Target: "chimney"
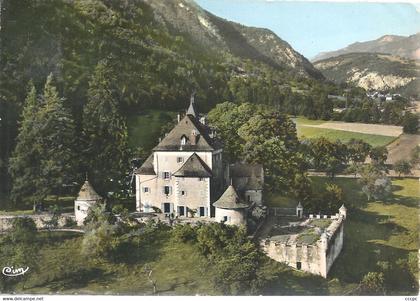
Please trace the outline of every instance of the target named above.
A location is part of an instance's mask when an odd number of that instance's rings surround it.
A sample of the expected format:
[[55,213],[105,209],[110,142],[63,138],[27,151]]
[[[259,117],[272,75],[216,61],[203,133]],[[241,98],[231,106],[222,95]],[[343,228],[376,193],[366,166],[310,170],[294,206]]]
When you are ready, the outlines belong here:
[[192,130],[190,136],[190,141],[191,145],[196,145],[197,139],[197,134],[196,130]]

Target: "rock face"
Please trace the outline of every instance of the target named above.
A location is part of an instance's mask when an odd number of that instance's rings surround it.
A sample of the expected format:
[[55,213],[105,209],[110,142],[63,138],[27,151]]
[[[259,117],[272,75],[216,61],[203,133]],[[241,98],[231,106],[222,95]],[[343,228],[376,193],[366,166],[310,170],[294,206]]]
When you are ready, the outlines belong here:
[[270,30],[261,28],[248,27],[237,23],[228,21],[212,14],[198,6],[193,0],[178,0],[174,1],[160,0],[142,0],[152,7],[156,20],[163,24],[170,30],[177,34],[182,33],[186,38],[190,39],[194,42],[212,49],[225,55],[231,55],[246,59],[257,60],[275,67],[292,70],[296,71],[299,75],[308,76],[318,79],[323,79],[322,75],[306,58],[296,51],[286,42],[281,39]]
[[351,44],[345,48],[329,52],[322,52],[315,56],[312,60],[314,62],[341,55],[351,53],[386,53],[410,59],[420,60],[420,33],[408,36],[409,37],[394,35],[385,35],[375,40],[364,42],[358,42]]
[[418,61],[406,59],[399,57],[385,54],[365,53],[352,53],[319,61],[315,65],[324,75],[327,78],[337,83],[345,82],[352,83],[367,90],[389,90],[401,93],[407,96],[418,96],[420,87],[419,76],[420,64]]

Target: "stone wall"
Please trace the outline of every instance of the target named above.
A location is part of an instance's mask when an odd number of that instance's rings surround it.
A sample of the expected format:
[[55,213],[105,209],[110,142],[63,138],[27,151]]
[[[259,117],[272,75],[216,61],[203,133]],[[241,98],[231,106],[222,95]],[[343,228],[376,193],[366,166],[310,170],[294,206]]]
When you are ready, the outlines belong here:
[[262,248],[269,257],[279,262],[283,262],[291,267],[314,274],[319,275],[326,278],[331,267],[342,250],[344,234],[343,232],[345,216],[339,214],[330,218],[333,220],[326,230],[314,244],[307,245],[301,244],[287,244],[272,240],[269,238],[261,240],[261,244]]
[[[51,220],[52,216],[51,214],[35,214],[31,215],[0,215],[0,232],[6,231],[10,229],[13,219],[20,217],[29,217],[33,219],[38,229],[45,229],[46,227],[45,222]],[[71,214],[65,214],[67,213],[60,215],[58,222],[58,228],[64,227],[67,219],[71,219],[71,220],[75,221],[75,216]]]

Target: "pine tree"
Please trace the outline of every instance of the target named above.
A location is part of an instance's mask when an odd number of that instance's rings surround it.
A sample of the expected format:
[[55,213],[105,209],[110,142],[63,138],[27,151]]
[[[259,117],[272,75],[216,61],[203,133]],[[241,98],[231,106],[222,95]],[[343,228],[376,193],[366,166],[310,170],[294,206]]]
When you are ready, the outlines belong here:
[[53,77],[50,73],[45,84],[43,96],[43,104],[41,108],[38,112],[38,119],[41,126],[38,135],[40,151],[40,171],[38,192],[44,197],[51,193],[56,194],[62,194],[64,186],[71,184],[75,178],[78,154],[75,150],[76,141],[74,120],[69,110],[64,104],[65,99],[59,97],[56,87],[53,84]]
[[17,141],[16,146],[10,159],[9,172],[12,179],[12,183],[11,200],[17,205],[32,203],[38,199],[37,190],[37,178],[39,175],[40,158],[39,149],[39,145],[37,141],[37,132],[39,128],[38,111],[40,103],[37,97],[35,86],[30,81],[29,87],[22,114],[22,120],[20,124],[19,131],[16,141]]
[[117,97],[112,85],[116,81],[112,70],[108,65],[106,61],[100,61],[96,67],[93,75],[89,83],[88,95],[88,99],[83,112],[83,130],[84,134],[86,158],[85,167],[97,182],[96,187],[103,192],[111,191],[117,181],[127,169],[127,156],[128,152],[127,135],[127,127],[124,118],[120,115],[116,99]]

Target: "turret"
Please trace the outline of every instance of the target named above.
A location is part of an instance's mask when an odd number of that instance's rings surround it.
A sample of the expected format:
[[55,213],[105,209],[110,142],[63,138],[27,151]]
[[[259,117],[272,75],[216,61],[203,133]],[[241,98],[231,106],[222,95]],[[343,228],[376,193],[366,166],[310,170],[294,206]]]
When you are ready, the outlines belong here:
[[343,203],[342,205],[339,209],[339,215],[343,216],[344,219],[346,219],[346,216],[347,210],[344,205]]

